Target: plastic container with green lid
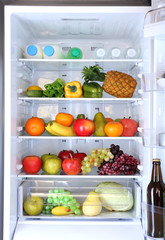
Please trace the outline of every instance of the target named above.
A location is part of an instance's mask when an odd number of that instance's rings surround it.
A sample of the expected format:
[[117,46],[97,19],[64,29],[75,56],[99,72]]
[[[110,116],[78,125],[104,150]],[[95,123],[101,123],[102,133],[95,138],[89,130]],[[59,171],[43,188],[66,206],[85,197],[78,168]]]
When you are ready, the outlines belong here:
[[70,48],[67,54],[67,58],[70,59],[81,59],[83,55],[81,49],[77,48]]

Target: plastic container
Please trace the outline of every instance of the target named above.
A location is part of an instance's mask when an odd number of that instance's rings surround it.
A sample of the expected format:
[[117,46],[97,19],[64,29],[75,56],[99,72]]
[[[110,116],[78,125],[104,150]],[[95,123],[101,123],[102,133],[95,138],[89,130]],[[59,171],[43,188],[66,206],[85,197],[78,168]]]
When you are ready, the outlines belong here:
[[70,59],[82,59],[83,54],[82,53],[81,49],[77,48],[70,48],[67,54],[67,58]]
[[124,53],[124,57],[127,59],[133,59],[134,58],[135,59],[139,57],[139,53],[137,49],[133,48],[127,48]]
[[111,49],[110,52],[110,58],[117,59],[123,58],[122,57],[122,53],[120,48],[116,47],[115,47]]
[[95,58],[98,59],[96,58],[104,59],[106,56],[106,52],[104,48],[97,48],[96,50],[95,48],[94,54],[94,58]]
[[61,59],[65,58],[65,55],[61,47],[57,45],[48,45],[44,47],[43,52],[43,58],[46,59],[51,59],[49,58],[54,59]]
[[25,48],[25,52],[24,57],[27,58],[32,58],[41,59],[43,56],[43,52],[41,47],[37,45],[29,45]]

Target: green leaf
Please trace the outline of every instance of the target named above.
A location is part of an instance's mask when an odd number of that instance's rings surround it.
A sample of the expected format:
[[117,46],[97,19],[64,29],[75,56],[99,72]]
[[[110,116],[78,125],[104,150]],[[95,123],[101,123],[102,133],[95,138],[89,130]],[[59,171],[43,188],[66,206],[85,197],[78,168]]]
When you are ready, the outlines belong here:
[[105,79],[105,73],[100,71],[103,70],[102,68],[96,65],[93,66],[88,66],[90,67],[85,66],[82,71],[82,77],[84,78],[85,82],[94,81],[99,81],[103,82]]
[[53,83],[49,84],[45,84],[44,86],[46,89],[47,90],[43,91],[43,97],[63,97],[64,95],[64,89],[65,81],[63,79],[57,78]]

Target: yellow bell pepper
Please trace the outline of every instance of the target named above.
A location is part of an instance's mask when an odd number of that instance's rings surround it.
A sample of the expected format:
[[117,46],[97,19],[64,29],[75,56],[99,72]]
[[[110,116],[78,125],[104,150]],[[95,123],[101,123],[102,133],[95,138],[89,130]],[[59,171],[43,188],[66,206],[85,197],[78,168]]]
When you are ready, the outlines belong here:
[[77,81],[73,81],[73,82],[66,83],[64,87],[65,95],[66,98],[78,98],[82,97],[82,90],[81,83]]

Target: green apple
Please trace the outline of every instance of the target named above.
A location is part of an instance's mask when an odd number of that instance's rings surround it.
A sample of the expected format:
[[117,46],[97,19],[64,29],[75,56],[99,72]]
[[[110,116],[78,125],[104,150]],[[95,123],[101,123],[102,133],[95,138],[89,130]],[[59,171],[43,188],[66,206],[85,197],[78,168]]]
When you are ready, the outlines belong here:
[[43,165],[46,160],[47,159],[51,157],[58,158],[57,155],[53,154],[49,154],[51,153],[47,154],[43,154],[41,157],[42,163],[42,170],[45,171],[43,167]]
[[59,158],[51,157],[49,158],[48,158],[44,161],[43,166],[44,172],[45,170],[48,174],[55,175],[57,174],[61,171],[62,167],[62,160]]
[[24,209],[27,214],[31,216],[35,216],[41,213],[43,208],[44,203],[42,198],[38,196],[30,196],[29,199],[26,198],[23,204]]
[[118,122],[121,120],[121,119],[118,118],[113,121]]

